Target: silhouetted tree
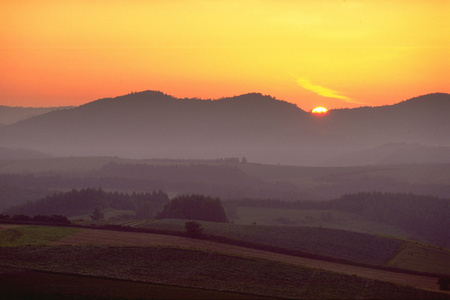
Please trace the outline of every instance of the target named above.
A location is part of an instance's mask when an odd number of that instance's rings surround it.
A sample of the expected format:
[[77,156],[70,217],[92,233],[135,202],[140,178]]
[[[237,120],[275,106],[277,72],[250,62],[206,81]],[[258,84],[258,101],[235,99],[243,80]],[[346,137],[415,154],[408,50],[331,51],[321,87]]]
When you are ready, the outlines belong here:
[[192,221],[185,223],[185,228],[188,235],[192,237],[197,237],[201,236],[203,230],[202,226],[198,222]]
[[94,220],[99,220],[104,218],[104,214],[101,212],[99,208],[96,208],[93,212],[92,216],[91,214],[91,219]]

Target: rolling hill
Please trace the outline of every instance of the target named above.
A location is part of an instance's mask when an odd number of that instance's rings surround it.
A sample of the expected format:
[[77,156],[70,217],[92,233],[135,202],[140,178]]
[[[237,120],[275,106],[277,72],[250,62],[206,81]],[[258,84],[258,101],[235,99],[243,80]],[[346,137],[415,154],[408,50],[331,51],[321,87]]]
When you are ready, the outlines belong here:
[[156,91],[146,91],[118,97],[97,100],[75,108],[54,111],[27,119],[17,123],[0,127],[0,146],[12,148],[26,148],[62,156],[78,156],[82,155],[115,156],[134,158],[179,158],[183,159],[233,157],[247,157],[254,162],[313,165],[335,157],[388,143],[418,143],[428,146],[450,146],[450,133],[447,129],[449,122],[447,117],[450,110],[450,94],[430,94],[389,106],[338,110],[332,110],[326,117],[316,117],[289,103],[256,93],[215,100],[180,99]]

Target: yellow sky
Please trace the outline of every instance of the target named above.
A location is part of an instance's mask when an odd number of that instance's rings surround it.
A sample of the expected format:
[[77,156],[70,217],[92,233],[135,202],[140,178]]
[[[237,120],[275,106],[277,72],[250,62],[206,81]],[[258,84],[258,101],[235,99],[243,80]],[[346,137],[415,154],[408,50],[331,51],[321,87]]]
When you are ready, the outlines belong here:
[[450,1],[439,0],[417,1],[363,1],[303,1],[281,0],[251,1],[247,0],[225,1],[168,0],[148,1],[138,0],[86,1],[33,1],[0,1],[0,105],[29,106],[78,105],[100,98],[116,96],[142,90],[159,90],[178,97],[218,98],[252,92],[261,92],[296,104],[307,111],[318,105],[333,108],[390,104],[419,95],[435,92],[450,92],[449,68],[450,46]]

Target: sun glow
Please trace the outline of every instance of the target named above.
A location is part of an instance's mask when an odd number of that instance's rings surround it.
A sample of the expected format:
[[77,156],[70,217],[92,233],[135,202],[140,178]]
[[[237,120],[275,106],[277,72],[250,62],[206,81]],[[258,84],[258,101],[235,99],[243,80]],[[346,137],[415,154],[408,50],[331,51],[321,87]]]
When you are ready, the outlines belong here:
[[0,105],[40,106],[77,105],[103,97],[113,97],[134,91],[159,90],[177,97],[220,98],[258,91],[295,104],[309,112],[317,102],[329,108],[355,107],[363,105],[385,105],[419,95],[435,92],[450,92],[447,73],[450,67],[449,27],[449,1],[440,0],[430,1],[409,0],[383,1],[370,0],[364,1],[269,1],[241,0],[205,1],[195,0],[173,1],[68,0],[64,1],[42,0],[38,1],[0,1]]
[[311,112],[314,114],[325,114],[329,111],[326,108],[322,107],[318,107],[314,108]]

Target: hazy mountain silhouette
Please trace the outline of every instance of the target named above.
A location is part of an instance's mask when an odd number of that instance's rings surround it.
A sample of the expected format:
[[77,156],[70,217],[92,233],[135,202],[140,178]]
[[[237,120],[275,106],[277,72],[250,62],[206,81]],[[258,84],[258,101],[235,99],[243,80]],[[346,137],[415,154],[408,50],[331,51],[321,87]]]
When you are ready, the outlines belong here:
[[373,147],[391,142],[404,143],[419,143],[432,146],[450,146],[450,133],[448,129],[450,124],[449,116],[450,110],[450,94],[435,93],[418,97],[392,105],[376,107],[364,107],[352,109],[345,109],[331,110],[328,117],[321,120],[320,127],[324,128],[328,132],[350,140],[356,146],[360,146],[364,145]]
[[26,149],[8,148],[0,147],[0,160],[22,159],[33,159],[46,158],[51,157],[48,155],[37,151]]
[[310,165],[343,154],[373,147],[392,142],[407,143],[418,143],[431,146],[450,146],[450,137],[448,116],[450,112],[450,94],[432,94],[416,98],[390,106],[337,110],[333,110],[326,116],[316,117],[289,103],[256,93],[215,100],[179,99],[156,91],[147,91],[113,98],[100,99],[75,108],[54,111],[27,119],[11,125],[0,127],[0,146],[12,148],[27,148],[58,155],[79,155],[118,156],[136,158],[194,158],[247,157],[250,161],[257,162]]
[[24,120],[31,117],[47,113],[54,110],[66,108],[72,108],[70,107],[42,107],[38,108],[30,107],[18,107],[4,106],[0,106],[0,125],[7,125],[15,123],[19,121]]

